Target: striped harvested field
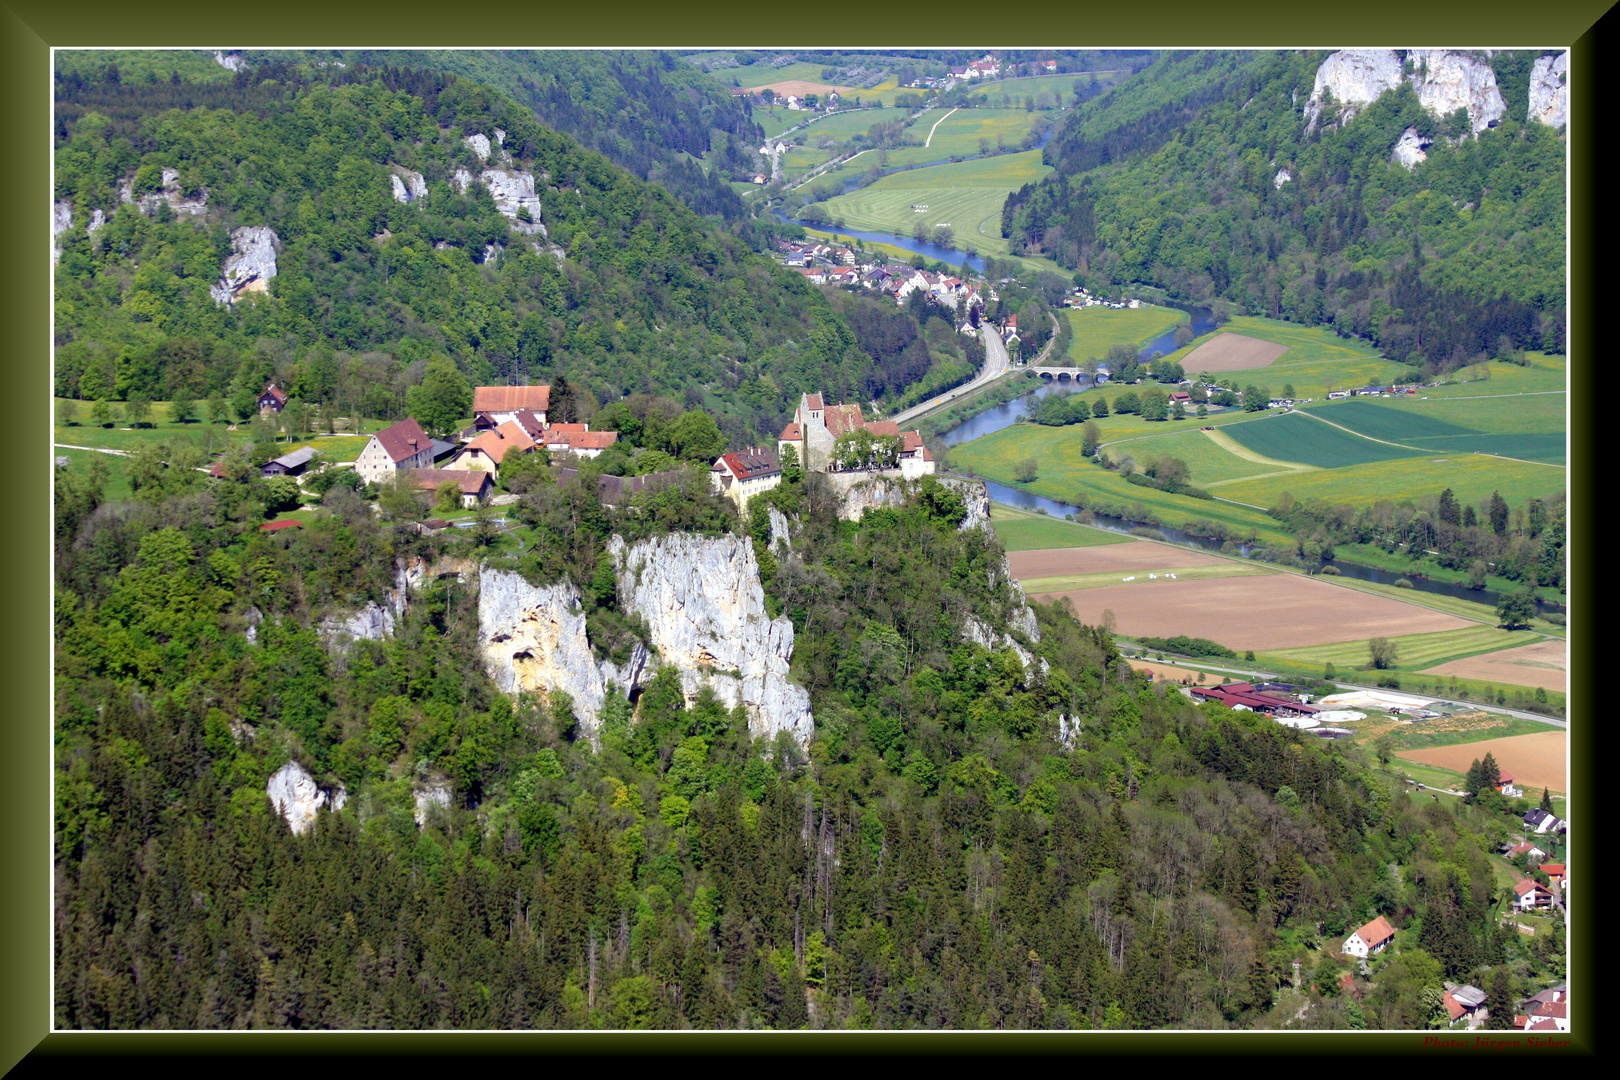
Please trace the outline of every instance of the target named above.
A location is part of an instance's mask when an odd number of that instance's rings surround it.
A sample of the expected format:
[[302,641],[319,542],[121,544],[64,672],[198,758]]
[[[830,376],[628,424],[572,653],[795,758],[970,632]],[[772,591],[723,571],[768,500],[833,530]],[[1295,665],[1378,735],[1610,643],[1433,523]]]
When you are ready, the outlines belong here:
[[1021,580],[1080,575],[1103,572],[1145,570],[1211,565],[1227,561],[1218,557],[1147,541],[1131,541],[1100,547],[1070,548],[1009,552],[1008,561],[1013,576]]

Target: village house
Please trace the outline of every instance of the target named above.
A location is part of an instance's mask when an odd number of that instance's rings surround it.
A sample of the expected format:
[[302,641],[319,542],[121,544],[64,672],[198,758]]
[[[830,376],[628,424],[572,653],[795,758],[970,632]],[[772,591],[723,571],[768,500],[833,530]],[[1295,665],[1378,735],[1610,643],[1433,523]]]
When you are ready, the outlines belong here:
[[483,432],[469,442],[445,468],[452,470],[475,470],[495,472],[509,453],[527,453],[533,450],[535,443],[516,421],[507,421],[494,429]]
[[1547,874],[1554,888],[1561,889],[1567,885],[1567,868],[1565,863],[1545,863],[1540,866],[1540,870]]
[[1555,834],[1567,832],[1567,824],[1548,811],[1538,808],[1530,811],[1524,815],[1523,822],[1526,829],[1539,835],[1551,832]]
[[481,386],[474,389],[473,410],[475,414],[488,413],[491,420],[498,425],[514,419],[518,411],[526,410],[534,414],[542,424],[546,423],[550,389],[549,385],[533,386]]
[[374,434],[356,459],[354,468],[365,482],[379,484],[386,483],[402,470],[430,468],[434,461],[435,444],[426,434],[414,418],[407,418]]
[[1568,992],[1567,983],[1538,993],[1524,1002],[1524,1014],[1515,1016],[1514,1027],[1532,1032],[1569,1030],[1568,1017]]
[[938,466],[924,444],[919,431],[901,433],[894,421],[866,421],[859,404],[825,405],[822,393],[802,395],[793,419],[778,436],[778,459],[792,445],[805,471],[828,471],[831,454],[838,437],[863,429],[875,436],[897,436],[902,440],[898,467],[903,477],[911,478],[934,473]]
[[316,457],[319,452],[313,447],[303,447],[268,462],[260,468],[261,475],[266,477],[282,475],[299,476],[305,471],[310,461]]
[[710,471],[711,484],[716,491],[731,499],[742,510],[746,510],[748,501],[756,495],[779,485],[782,479],[781,467],[777,459],[767,448],[750,447],[742,451],[728,452],[717,459]]
[[452,482],[458,487],[460,505],[465,509],[472,509],[488,498],[493,490],[494,482],[490,474],[482,470],[421,468],[412,470],[407,474],[411,483],[419,489],[434,493],[444,482]]
[[1531,861],[1539,863],[1547,857],[1547,853],[1528,841],[1521,841],[1508,848],[1507,853],[1510,859],[1527,853]]
[[547,427],[541,443],[549,453],[571,453],[583,458],[594,458],[617,442],[618,433],[614,431],[591,432],[585,423],[553,424]]
[[1514,887],[1515,897],[1514,906],[1516,910],[1525,911],[1544,909],[1552,905],[1552,891],[1529,878],[1519,881]]
[[1482,1022],[1486,1015],[1484,1004],[1487,995],[1483,990],[1469,985],[1457,986],[1448,982],[1444,984],[1443,1001],[1448,1011],[1449,1021],[1453,1026],[1462,1019],[1471,1030]]
[[1523,795],[1524,793],[1520,788],[1516,787],[1512,776],[1504,775],[1500,777],[1498,789],[1504,797],[1518,797]]
[[288,400],[288,396],[271,382],[257,398],[257,407],[261,415],[281,412]]
[[1361,927],[1345,939],[1340,951],[1344,955],[1365,958],[1381,951],[1394,939],[1395,930],[1383,916],[1379,916]]

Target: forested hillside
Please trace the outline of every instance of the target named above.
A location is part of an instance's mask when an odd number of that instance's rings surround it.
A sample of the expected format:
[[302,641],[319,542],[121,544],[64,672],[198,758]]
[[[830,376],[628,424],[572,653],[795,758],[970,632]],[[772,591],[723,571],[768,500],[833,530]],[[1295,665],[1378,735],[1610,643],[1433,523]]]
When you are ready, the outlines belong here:
[[[1561,351],[1564,331],[1565,149],[1558,132],[1525,116],[1529,69],[1537,53],[1496,52],[1489,60],[1508,110],[1498,123],[1470,137],[1466,117],[1437,117],[1426,110],[1406,82],[1340,123],[1331,111],[1315,124],[1305,115],[1322,52],[1163,53],[1150,69],[1073,112],[1045,152],[1058,174],[1008,197],[1002,226],[1016,253],[1048,255],[1101,286],[1135,282],[1155,284],[1188,301],[1230,300],[1242,311],[1332,328],[1372,340],[1390,356],[1441,371],[1509,348]],[[1390,158],[1408,127],[1427,145],[1427,159],[1409,170]]]
[[[1420,805],[1355,756],[1259,715],[1198,706],[1128,670],[1106,633],[1050,606],[1023,621],[990,532],[962,528],[963,499],[931,482],[906,504],[848,523],[821,477],[783,485],[737,521],[725,501],[675,487],[616,511],[596,505],[592,477],[532,488],[515,511],[536,526],[542,560],[600,599],[594,553],[613,532],[735,529],[758,540],[767,599],[795,625],[794,677],[811,691],[817,728],[810,742],[751,740],[743,717],[704,693],[688,706],[672,668],[656,675],[634,703],[610,698],[596,745],[582,737],[566,697],[499,694],[480,663],[477,590],[451,575],[424,582],[389,637],[337,645],[316,629],[325,614],[385,594],[401,559],[478,553],[338,497],[304,529],[268,535],[253,528],[255,488],[177,471],[130,504],[103,505],[95,473],[58,472],[56,1023],[66,1028],[589,1027],[1428,1027],[1443,1024],[1442,979],[1474,979],[1500,1002],[1563,971],[1561,939],[1509,940],[1497,929],[1490,847],[1507,829],[1484,805]],[[266,780],[290,759],[349,792],[344,808],[294,836],[266,798]],[[1321,946],[1381,912],[1403,930],[1402,948],[1369,985]],[[789,515],[792,551],[764,552],[771,507]],[[449,806],[413,811],[413,789],[442,782]],[[970,614],[1004,644],[995,652],[963,640]]]
[[[458,77],[396,68],[280,66],[246,68],[222,80],[121,79],[116,67],[66,70],[58,79],[57,199],[70,210],[57,277],[57,391],[83,399],[254,394],[274,375],[299,399],[345,415],[395,418],[429,355],[448,354],[473,382],[542,381],[563,370],[599,402],[646,390],[707,407],[736,444],[773,435],[801,391],[824,389],[837,401],[895,381],[854,340],[822,295],[656,185],[645,183],[543,124],[523,105]],[[279,248],[269,290],[221,306],[210,294],[231,251],[231,231],[244,226],[273,228]],[[510,157],[511,169],[533,176],[539,211],[502,214],[481,182],[455,184],[455,172],[490,168],[465,138],[478,134]],[[390,190],[403,171],[421,174],[424,196],[401,203]],[[175,214],[173,206],[206,198],[203,212]],[[107,223],[91,232],[97,210]]]

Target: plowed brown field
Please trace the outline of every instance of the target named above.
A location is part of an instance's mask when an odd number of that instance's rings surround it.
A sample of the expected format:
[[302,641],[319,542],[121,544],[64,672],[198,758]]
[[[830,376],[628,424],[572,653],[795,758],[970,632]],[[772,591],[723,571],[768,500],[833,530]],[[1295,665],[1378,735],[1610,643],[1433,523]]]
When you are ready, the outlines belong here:
[[1388,598],[1362,593],[1300,576],[1281,574],[1263,577],[1144,582],[1040,595],[1043,600],[1069,596],[1079,618],[1087,624],[1098,624],[1103,609],[1112,609],[1121,635],[1166,637],[1180,635],[1211,639],[1234,650],[1266,650],[1453,629],[1477,625],[1455,617]]
[[1223,562],[1219,557],[1145,541],[1091,547],[1019,551],[1008,553],[1009,566],[1014,577],[1020,580],[1068,576],[1100,572],[1145,570],[1209,565]]
[[1287,346],[1234,333],[1222,333],[1195,349],[1180,362],[1187,372],[1240,370],[1267,366],[1288,350]]
[[1536,795],[1543,786],[1561,794],[1566,791],[1566,733],[1562,731],[1540,733],[1414,750],[1397,751],[1397,756],[1425,764],[1433,765],[1466,774],[1473,761],[1482,759],[1488,752],[1494,756],[1503,775],[1513,777],[1516,785],[1528,791],[1534,788]]
[[1562,692],[1567,689],[1567,646],[1565,642],[1550,640],[1448,662],[1425,670],[1426,674],[1450,675],[1517,686],[1536,687]]

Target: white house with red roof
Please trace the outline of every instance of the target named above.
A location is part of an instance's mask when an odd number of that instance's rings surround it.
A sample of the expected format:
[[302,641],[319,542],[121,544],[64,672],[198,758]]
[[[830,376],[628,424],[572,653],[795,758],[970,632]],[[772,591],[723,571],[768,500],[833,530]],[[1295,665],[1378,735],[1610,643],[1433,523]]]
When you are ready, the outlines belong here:
[[1551,906],[1553,897],[1550,889],[1527,877],[1514,886],[1515,897],[1514,906],[1516,910],[1525,911],[1544,909]]
[[593,458],[617,443],[618,432],[612,431],[591,432],[586,423],[565,423],[548,425],[540,441],[549,453],[571,453],[580,457]]
[[901,439],[899,469],[901,475],[910,478],[936,472],[936,465],[931,453],[923,443],[920,431],[900,432],[895,422],[865,420],[860,404],[827,405],[821,393],[803,394],[793,417],[778,437],[778,457],[791,445],[805,471],[827,471],[833,448],[839,436],[863,430],[877,436],[895,436]]
[[550,385],[532,386],[479,386],[474,389],[473,414],[487,413],[495,425],[514,420],[519,411],[526,410],[536,416],[541,424],[545,423],[549,402]]
[[407,418],[374,434],[357,457],[354,466],[356,472],[368,483],[386,483],[402,470],[426,468],[432,466],[434,458],[434,444],[414,418]]
[[1379,952],[1391,942],[1395,935],[1394,929],[1383,916],[1379,916],[1359,928],[1346,938],[1340,950],[1342,954],[1364,958]]
[[476,470],[495,472],[510,453],[530,453],[536,444],[516,421],[509,421],[492,430],[483,432],[469,442],[444,468],[451,470]]
[[744,450],[731,452],[721,455],[711,468],[711,486],[719,493],[733,500],[740,510],[746,510],[748,501],[755,496],[780,484],[782,477],[781,467],[777,458],[767,448],[749,447]]

